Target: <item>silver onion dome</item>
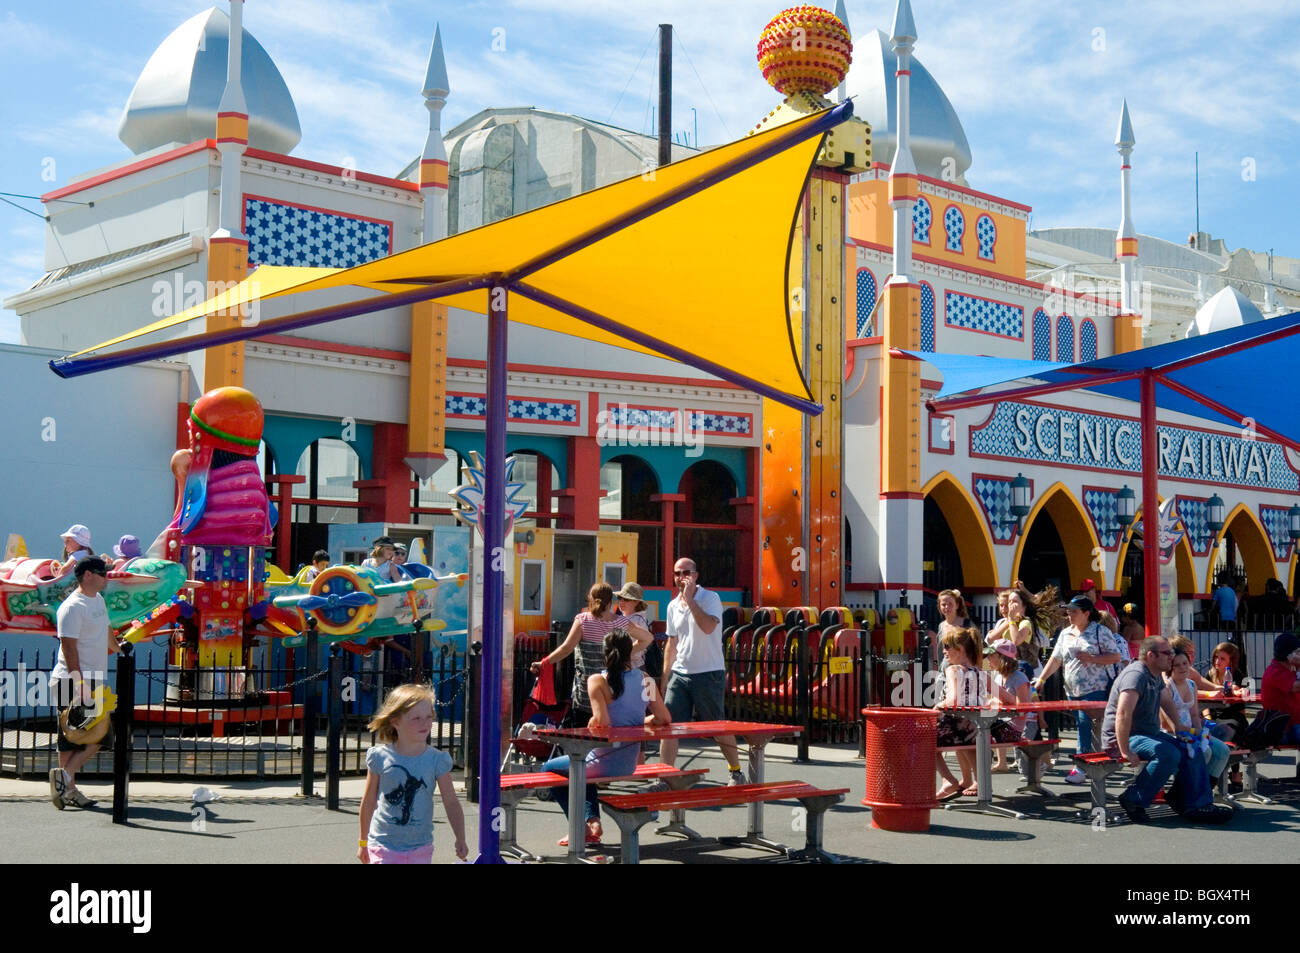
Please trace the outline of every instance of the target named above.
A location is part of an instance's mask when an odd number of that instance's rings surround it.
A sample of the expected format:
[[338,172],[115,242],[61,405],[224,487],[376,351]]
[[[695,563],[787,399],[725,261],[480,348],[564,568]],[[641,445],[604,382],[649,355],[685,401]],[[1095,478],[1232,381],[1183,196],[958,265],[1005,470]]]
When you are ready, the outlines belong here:
[[[961,122],[943,90],[913,53],[911,60],[910,103],[910,147],[917,170],[920,174],[966,185],[964,174],[971,164],[972,156]],[[892,163],[896,145],[896,80],[897,58],[885,33],[876,29],[854,41],[852,66],[847,77],[847,91],[855,100],[854,115],[871,125],[872,161],[887,164]]]
[[[229,14],[215,7],[186,20],[159,45],[140,74],[126,106],[119,127],[118,136],[136,155],[170,143],[187,143],[215,136],[217,108],[226,84],[229,29]],[[288,154],[302,138],[295,104],[278,69],[258,41],[245,28],[242,41],[242,87],[249,114],[249,147]]]

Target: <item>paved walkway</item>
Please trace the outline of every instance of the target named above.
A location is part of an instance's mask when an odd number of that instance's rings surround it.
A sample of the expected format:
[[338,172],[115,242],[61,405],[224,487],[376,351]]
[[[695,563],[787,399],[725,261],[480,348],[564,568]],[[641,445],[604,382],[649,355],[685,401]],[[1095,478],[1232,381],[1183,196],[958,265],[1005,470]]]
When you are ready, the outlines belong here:
[[[861,805],[865,781],[863,764],[852,747],[813,747],[811,764],[796,764],[794,746],[770,745],[767,760],[768,779],[801,779],[826,787],[850,787],[850,795],[826,817],[826,848],[854,861],[898,864],[943,862],[1026,863],[1148,863],[1152,861],[1295,862],[1296,839],[1264,837],[1277,832],[1300,833],[1300,782],[1296,782],[1294,754],[1276,756],[1260,770],[1266,792],[1278,802],[1271,805],[1243,805],[1230,826],[1192,830],[1167,809],[1155,808],[1153,823],[1138,827],[1122,819],[1102,826],[1078,814],[1089,802],[1086,789],[1063,784],[1064,766],[1051,769],[1046,782],[1053,799],[1018,797],[1011,803],[1029,816],[1022,820],[939,810],[932,812],[930,832],[905,834],[870,829],[870,810]],[[111,824],[111,785],[85,781],[84,790],[101,801],[96,809],[54,811],[44,782],[0,779],[0,829],[6,830],[4,861],[38,863],[66,856],[60,846],[76,842],[81,858],[102,863],[172,862],[183,856],[186,863],[354,863],[363,777],[342,781],[340,811],[326,811],[323,798],[301,798],[292,782],[133,782],[128,826]],[[723,849],[715,843],[689,844],[648,833],[642,838],[644,863],[727,863],[779,861],[775,856],[748,849]],[[556,842],[568,829],[554,803],[529,800],[519,810],[520,842],[537,854],[560,856]],[[803,844],[798,805],[777,803],[765,808],[766,835],[796,847]],[[687,822],[707,837],[744,833],[745,815],[739,808],[691,812]],[[718,784],[726,777],[717,747],[693,748],[683,744],[681,758],[711,769],[710,779]],[[449,831],[437,807],[435,863],[454,863]],[[477,851],[477,806],[465,803],[469,844]],[[995,793],[1010,795],[1016,785],[1015,775],[994,775]],[[199,784],[219,795],[206,805],[193,804],[192,795]],[[617,832],[613,822],[607,824],[608,855],[617,854]]]

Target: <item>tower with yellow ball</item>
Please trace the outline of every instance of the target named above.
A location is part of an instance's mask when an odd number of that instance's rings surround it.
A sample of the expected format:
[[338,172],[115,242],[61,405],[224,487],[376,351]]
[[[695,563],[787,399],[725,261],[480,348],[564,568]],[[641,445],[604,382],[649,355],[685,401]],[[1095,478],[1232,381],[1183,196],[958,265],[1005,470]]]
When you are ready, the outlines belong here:
[[[833,606],[843,602],[843,555],[842,389],[845,354],[845,251],[846,193],[850,175],[870,166],[870,130],[864,122],[853,119],[830,130],[803,197],[792,239],[787,285],[795,348],[813,397],[825,410],[815,419],[765,399],[761,481],[761,586],[755,604]],[[842,82],[851,61],[852,44],[847,25],[820,6],[799,6],[782,11],[765,27],[758,44],[758,62],[766,80],[787,98],[751,131],[758,132],[834,105],[824,96]]]

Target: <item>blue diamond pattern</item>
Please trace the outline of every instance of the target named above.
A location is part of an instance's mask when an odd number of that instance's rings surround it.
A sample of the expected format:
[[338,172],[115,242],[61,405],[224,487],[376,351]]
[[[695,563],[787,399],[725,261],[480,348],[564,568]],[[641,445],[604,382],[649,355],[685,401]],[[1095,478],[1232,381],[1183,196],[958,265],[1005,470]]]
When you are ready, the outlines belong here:
[[870,270],[865,268],[859,268],[856,277],[856,337],[863,338],[871,336],[873,326],[872,315],[876,302],[876,282],[874,276]]
[[994,260],[994,249],[996,241],[996,225],[989,215],[981,215],[977,220],[978,257],[990,261]]
[[1062,314],[1057,319],[1057,362],[1066,363],[1074,363],[1074,326],[1071,317],[1067,314]]
[[1268,505],[1260,505],[1260,518],[1270,538],[1276,560],[1280,562],[1290,559],[1292,544],[1288,530],[1289,518],[1287,509]]
[[921,196],[914,207],[912,215],[913,229],[913,241],[925,244],[930,244],[930,233],[932,222],[932,210],[929,202]]
[[1042,308],[1035,310],[1033,317],[1033,359],[1040,361],[1051,361],[1051,321],[1049,316]]
[[1014,517],[1011,512],[1010,505],[1012,479],[977,477],[974,481],[975,494],[982,504],[995,542],[1010,543],[1014,537],[1015,529]]
[[1206,555],[1209,551],[1214,535],[1208,527],[1208,500],[1179,496],[1177,500],[1178,511],[1188,535],[1189,543],[1195,556]]
[[1021,307],[971,296],[952,291],[945,291],[945,322],[947,326],[983,332],[1020,340],[1024,338],[1024,309]]
[[948,251],[961,253],[963,249],[962,244],[965,224],[963,214],[957,206],[949,206],[944,213],[944,225],[947,238],[946,247]]
[[935,348],[935,300],[933,288],[926,282],[920,283],[921,310],[920,339],[921,345],[921,350],[933,352]]
[[249,239],[249,264],[344,268],[356,266],[390,254],[391,230],[389,224],[367,221],[340,214],[314,210],[252,198],[245,198],[245,229]]
[[1117,518],[1118,508],[1118,491],[1089,489],[1084,491],[1083,499],[1091,517],[1100,542],[1103,548],[1113,549],[1119,541],[1120,529]]
[[1082,323],[1079,331],[1080,361],[1086,363],[1097,359],[1097,329],[1092,319],[1085,319]]

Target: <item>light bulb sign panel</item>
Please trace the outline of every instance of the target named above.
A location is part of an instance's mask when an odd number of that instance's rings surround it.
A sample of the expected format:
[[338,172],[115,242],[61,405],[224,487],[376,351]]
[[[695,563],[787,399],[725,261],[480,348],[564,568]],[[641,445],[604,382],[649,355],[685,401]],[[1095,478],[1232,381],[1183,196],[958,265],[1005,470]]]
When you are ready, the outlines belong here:
[[[1095,414],[1055,405],[1008,401],[996,404],[987,420],[970,428],[970,456],[1015,461],[1039,461],[1048,465],[1136,474],[1141,472],[1141,425],[1137,418]],[[1288,463],[1283,445],[1257,438],[1253,433],[1238,435],[1196,428],[1162,425],[1158,427],[1158,473],[1163,478],[1280,491],[1300,490],[1300,474]]]

